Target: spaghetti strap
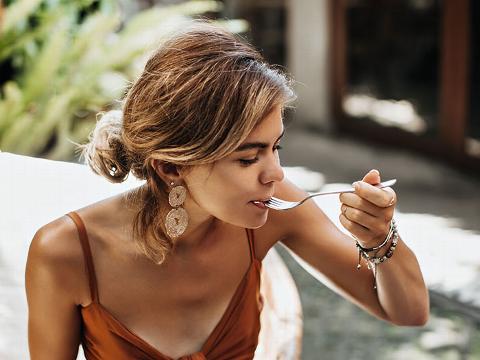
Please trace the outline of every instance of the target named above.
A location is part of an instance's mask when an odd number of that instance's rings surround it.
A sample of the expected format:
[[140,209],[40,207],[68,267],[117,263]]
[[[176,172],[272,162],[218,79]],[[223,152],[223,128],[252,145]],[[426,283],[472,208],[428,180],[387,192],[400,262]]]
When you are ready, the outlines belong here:
[[254,234],[253,229],[246,229],[247,233],[248,240],[249,244],[251,261],[253,262],[254,259],[256,259],[254,244]]
[[98,303],[98,292],[95,271],[91,251],[87,234],[86,229],[84,223],[80,217],[76,212],[72,211],[67,214],[74,222],[77,228],[83,252],[88,278],[91,297],[93,302]]

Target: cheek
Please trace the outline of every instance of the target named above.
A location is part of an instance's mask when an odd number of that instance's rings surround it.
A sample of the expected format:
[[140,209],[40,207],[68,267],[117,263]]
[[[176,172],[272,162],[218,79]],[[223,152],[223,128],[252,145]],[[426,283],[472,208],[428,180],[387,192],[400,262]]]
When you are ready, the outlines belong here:
[[227,177],[217,177],[206,182],[201,185],[197,186],[191,188],[191,196],[199,206],[215,215],[219,212],[230,212],[235,209],[248,204],[250,192],[248,189],[248,182],[239,181],[238,177],[232,176]]
[[261,211],[253,205],[249,203],[258,194],[254,188],[254,180],[243,174],[231,174],[210,179],[201,185],[191,187],[191,196],[198,206],[213,216],[225,222],[241,227],[256,228],[261,226],[266,222],[268,211]]

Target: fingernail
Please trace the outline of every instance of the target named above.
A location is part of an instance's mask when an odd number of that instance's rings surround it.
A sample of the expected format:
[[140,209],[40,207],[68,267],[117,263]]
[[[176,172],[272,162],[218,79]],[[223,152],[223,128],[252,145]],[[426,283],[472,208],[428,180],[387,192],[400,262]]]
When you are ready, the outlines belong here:
[[379,171],[376,169],[372,169],[371,171],[377,173],[375,174],[380,175]]
[[352,186],[356,189],[358,189],[360,185],[358,181],[356,181],[352,183]]

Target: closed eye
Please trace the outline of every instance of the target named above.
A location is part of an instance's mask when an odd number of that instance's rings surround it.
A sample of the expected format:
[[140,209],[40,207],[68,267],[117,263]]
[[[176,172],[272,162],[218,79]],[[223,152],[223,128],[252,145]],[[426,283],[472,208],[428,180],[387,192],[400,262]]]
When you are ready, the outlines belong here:
[[[258,162],[259,159],[257,155],[255,158],[249,159],[239,159],[239,161],[242,165],[246,166],[254,164],[254,163]],[[273,148],[274,151],[277,151],[283,149],[283,148],[280,144],[276,144]]]
[[252,159],[239,159],[239,161],[242,165],[246,165],[247,166],[255,163],[259,160],[258,157],[256,157]]

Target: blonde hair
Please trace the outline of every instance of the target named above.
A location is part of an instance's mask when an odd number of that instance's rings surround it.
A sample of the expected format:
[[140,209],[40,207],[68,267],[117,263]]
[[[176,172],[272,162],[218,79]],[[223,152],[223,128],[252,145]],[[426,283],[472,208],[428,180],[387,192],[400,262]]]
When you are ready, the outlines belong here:
[[150,57],[141,75],[130,88],[124,100],[122,111],[110,111],[102,114],[89,138],[90,142],[81,147],[85,161],[95,173],[102,175],[112,182],[123,182],[130,172],[138,179],[147,180],[145,187],[141,187],[132,199],[142,206],[135,218],[133,230],[136,243],[146,256],[158,264],[162,263],[174,244],[166,234],[163,220],[168,210],[167,186],[151,165],[152,158],[178,166],[189,166],[212,163],[232,153],[276,105],[284,106],[295,98],[288,78],[278,69],[267,64],[262,57],[253,47],[227,31],[208,23],[195,23],[184,31],[174,34]]

